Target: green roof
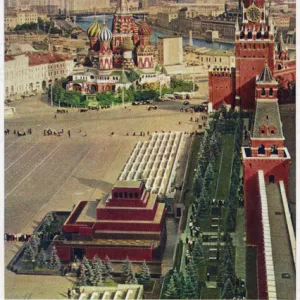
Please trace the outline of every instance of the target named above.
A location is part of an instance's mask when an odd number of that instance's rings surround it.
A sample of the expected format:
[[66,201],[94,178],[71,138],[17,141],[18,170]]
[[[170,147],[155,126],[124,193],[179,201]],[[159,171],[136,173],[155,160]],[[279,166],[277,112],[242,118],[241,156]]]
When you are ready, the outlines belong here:
[[140,71],[138,70],[131,69],[128,75],[128,80],[129,78],[130,82],[132,82],[139,79],[140,77]]
[[[253,138],[258,138],[262,137],[267,139],[268,138],[283,138],[282,127],[279,110],[278,102],[274,100],[257,100],[255,115],[254,127],[253,130]],[[261,135],[260,132],[260,128],[261,126],[265,126],[267,128],[272,125],[277,129],[276,134],[271,134],[267,131],[267,135]]]
[[118,82],[120,84],[126,84],[130,82],[124,70],[123,70],[121,74],[121,76]]

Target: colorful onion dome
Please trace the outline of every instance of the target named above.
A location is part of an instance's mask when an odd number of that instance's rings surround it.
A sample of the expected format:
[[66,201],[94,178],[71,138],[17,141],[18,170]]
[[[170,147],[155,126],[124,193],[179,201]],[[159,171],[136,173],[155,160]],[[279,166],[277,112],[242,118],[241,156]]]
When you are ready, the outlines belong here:
[[145,21],[140,25],[139,30],[139,34],[142,35],[151,35],[152,31],[149,25],[148,25],[146,21]]
[[133,19],[132,22],[132,26],[131,26],[133,33],[138,33],[139,28],[138,27],[134,21]]
[[132,39],[129,37],[127,37],[122,45],[123,52],[124,51],[132,51],[134,49],[134,45]]
[[102,41],[110,41],[112,38],[112,33],[106,25],[104,24],[99,34],[99,39]]
[[98,36],[99,33],[101,29],[101,27],[97,20],[95,18],[94,21],[89,27],[87,30],[87,34],[89,38],[95,37]]

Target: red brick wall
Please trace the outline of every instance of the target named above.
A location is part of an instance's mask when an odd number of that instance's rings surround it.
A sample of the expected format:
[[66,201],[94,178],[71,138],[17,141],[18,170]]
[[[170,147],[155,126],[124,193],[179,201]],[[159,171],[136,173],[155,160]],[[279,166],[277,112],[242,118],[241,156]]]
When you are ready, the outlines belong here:
[[71,248],[68,246],[62,246],[54,245],[56,246],[57,254],[60,259],[61,260],[66,261],[70,261],[71,259]]
[[145,209],[142,208],[137,210],[134,210],[130,208],[126,209],[122,208],[118,209],[117,208],[111,209],[98,209],[97,212],[97,219],[100,220],[153,220],[156,212],[156,210],[158,203],[156,202],[153,208],[153,210]]
[[261,210],[261,203],[258,180],[258,173],[252,174],[251,178],[245,171],[244,167],[244,191],[245,222],[246,229],[247,245],[253,245],[257,246],[257,261],[256,261],[258,273],[257,276],[257,283],[258,289],[259,299],[267,299],[267,282],[266,277],[265,258],[264,251],[263,234],[263,230]]
[[[274,145],[278,146],[278,148],[283,148],[284,146],[284,140],[268,140],[268,139],[267,135],[265,140],[255,140],[251,139],[251,147],[256,148],[257,148],[261,145],[264,145],[266,149],[267,148],[271,148]],[[270,135],[269,137],[271,137]]]
[[213,109],[218,109],[222,104],[224,102],[228,105],[234,106],[234,101],[235,93],[234,94],[235,87],[234,89],[235,83],[235,74],[236,73],[232,72],[228,74],[224,74],[224,72],[219,72],[218,74],[214,74],[214,72],[209,72],[209,102],[213,104]]
[[152,247],[148,248],[118,247],[86,247],[85,250],[85,254],[88,259],[92,260],[96,254],[100,259],[104,259],[106,255],[112,260],[125,260],[128,255],[129,259],[129,260],[134,261],[144,261],[142,260],[151,261],[152,259],[152,255],[153,251]]
[[288,191],[288,183],[289,171],[290,159],[271,158],[261,159],[255,159],[244,159],[243,163],[244,169],[244,175],[245,193],[249,193],[251,188],[255,188],[255,184],[253,183],[251,178],[257,174],[258,170],[263,170],[265,175],[265,180],[267,184],[269,181],[269,176],[272,175],[274,176],[275,183],[277,183],[281,180],[283,180],[285,184],[286,191]]
[[[251,109],[251,110],[255,108],[255,96],[256,76],[260,74],[263,68],[266,61],[272,73],[274,69],[274,42],[258,43],[254,39],[252,43],[239,41],[236,41],[235,45],[236,59],[236,94],[240,96],[242,108],[245,109]],[[244,45],[247,45],[245,50]]]

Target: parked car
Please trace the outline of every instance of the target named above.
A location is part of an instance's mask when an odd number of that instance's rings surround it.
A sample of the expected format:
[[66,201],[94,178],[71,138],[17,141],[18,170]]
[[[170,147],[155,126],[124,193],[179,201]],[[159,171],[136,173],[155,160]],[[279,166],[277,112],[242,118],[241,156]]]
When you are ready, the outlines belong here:
[[185,101],[184,100],[183,105],[189,105],[191,103],[189,101]]

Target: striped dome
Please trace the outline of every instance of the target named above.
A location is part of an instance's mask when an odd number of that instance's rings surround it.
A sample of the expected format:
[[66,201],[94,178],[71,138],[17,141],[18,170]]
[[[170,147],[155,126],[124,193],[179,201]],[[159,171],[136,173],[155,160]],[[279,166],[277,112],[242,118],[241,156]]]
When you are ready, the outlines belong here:
[[145,21],[140,25],[139,30],[139,34],[142,35],[148,35],[150,36],[152,32],[150,26],[148,25],[146,21]]
[[87,30],[87,34],[89,38],[98,36],[99,33],[101,29],[100,25],[96,19],[95,19],[93,23],[91,24]]
[[112,33],[106,25],[102,25],[104,26],[102,28],[99,35],[99,39],[102,41],[110,41],[112,38]]
[[132,51],[134,49],[134,45],[132,39],[129,37],[127,37],[124,42],[122,46],[122,49],[125,51]]

